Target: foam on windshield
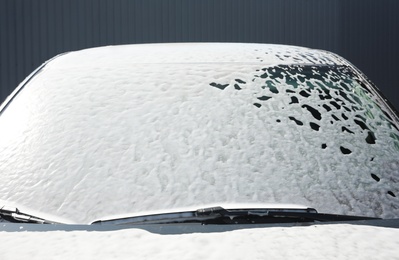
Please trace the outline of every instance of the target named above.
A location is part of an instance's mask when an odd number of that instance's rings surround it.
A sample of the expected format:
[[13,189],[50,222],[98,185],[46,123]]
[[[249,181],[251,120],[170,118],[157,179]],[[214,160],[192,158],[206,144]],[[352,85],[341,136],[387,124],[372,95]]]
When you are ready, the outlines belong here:
[[[387,217],[399,216],[398,186],[399,158],[399,132],[385,113],[375,103],[375,98],[356,81],[347,76],[336,76],[346,68],[335,66],[338,62],[329,54],[295,47],[248,44],[185,44],[181,45],[143,45],[99,48],[73,53],[57,58],[44,68],[18,95],[0,117],[0,169],[3,183],[0,187],[0,198],[82,223],[86,223],[104,216],[137,212],[224,203],[290,203],[306,205],[316,208],[320,212]],[[338,68],[334,71],[324,70],[329,66],[309,66],[311,74],[303,72],[302,66],[287,66],[291,63],[331,64]]]

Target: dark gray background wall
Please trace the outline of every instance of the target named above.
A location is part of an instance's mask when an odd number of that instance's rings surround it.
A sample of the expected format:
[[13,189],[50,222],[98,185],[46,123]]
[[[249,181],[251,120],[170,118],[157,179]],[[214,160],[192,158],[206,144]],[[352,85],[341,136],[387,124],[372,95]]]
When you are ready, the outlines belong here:
[[383,92],[394,105],[399,109],[399,93],[397,79],[399,64],[399,1],[395,0],[0,0],[0,103],[35,68],[48,59],[59,53],[96,46],[136,43],[171,42],[247,42],[291,44],[333,51],[345,57],[362,70]]

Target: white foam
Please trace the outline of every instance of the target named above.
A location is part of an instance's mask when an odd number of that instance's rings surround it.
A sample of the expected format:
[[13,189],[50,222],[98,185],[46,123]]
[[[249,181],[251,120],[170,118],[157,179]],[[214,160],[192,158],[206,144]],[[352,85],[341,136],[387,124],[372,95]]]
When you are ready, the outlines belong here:
[[[69,231],[25,232],[0,232],[1,255],[3,259],[60,259],[129,259],[133,257],[137,259],[266,259],[372,259],[397,259],[397,246],[399,242],[399,229],[377,227],[350,225],[325,225],[302,227],[281,227],[238,230],[228,232],[200,233],[173,235],[160,235],[137,229],[129,229],[114,231]],[[20,231],[25,231],[22,225]]]
[[[310,129],[309,124],[315,118],[299,105],[288,105],[290,98],[283,92],[275,94],[261,87],[264,81],[253,76],[268,64],[282,63],[278,57],[287,54],[286,62],[311,63],[333,63],[333,55],[296,47],[243,44],[164,44],[96,48],[64,55],[51,62],[27,85],[0,117],[0,169],[3,183],[0,187],[0,198],[9,202],[21,204],[43,212],[83,223],[115,214],[137,213],[143,211],[162,210],[206,204],[235,203],[282,203],[301,204],[316,208],[320,212],[390,217],[399,215],[399,201],[388,194],[388,190],[398,193],[397,186],[389,178],[397,180],[397,166],[398,151],[389,135],[396,132],[386,124],[375,127],[376,144],[370,145],[364,142],[365,135],[347,135],[341,132],[344,121],[336,123],[331,129],[328,112],[322,115],[320,132]],[[259,96],[266,94],[273,97],[258,108],[254,104]],[[247,83],[239,92],[233,87],[237,78]],[[288,116],[302,118],[304,127],[297,126]],[[340,148],[343,144],[354,152],[349,155],[341,154]],[[301,105],[319,101],[312,96],[301,100]],[[231,84],[222,91],[210,83]],[[381,177],[378,183],[370,177],[371,172]],[[347,113],[352,121],[356,113]],[[323,143],[327,144],[326,150],[320,148]],[[309,54],[301,57],[301,50]],[[373,108],[377,116],[382,113]]]

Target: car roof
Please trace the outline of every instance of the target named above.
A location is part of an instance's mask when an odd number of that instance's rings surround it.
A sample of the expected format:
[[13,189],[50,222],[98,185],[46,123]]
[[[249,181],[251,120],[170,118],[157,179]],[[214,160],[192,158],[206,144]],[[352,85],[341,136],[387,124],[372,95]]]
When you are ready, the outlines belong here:
[[208,63],[237,63],[271,65],[282,64],[328,64],[333,65],[342,64],[339,57],[335,54],[323,50],[319,50],[302,47],[286,45],[246,43],[164,43],[160,44],[142,44],[110,46],[94,48],[67,53],[52,62],[52,66],[56,66],[62,62],[62,66],[75,65],[81,66],[100,65],[104,65],[105,60],[109,66],[131,64],[162,64],[191,63],[195,64]]

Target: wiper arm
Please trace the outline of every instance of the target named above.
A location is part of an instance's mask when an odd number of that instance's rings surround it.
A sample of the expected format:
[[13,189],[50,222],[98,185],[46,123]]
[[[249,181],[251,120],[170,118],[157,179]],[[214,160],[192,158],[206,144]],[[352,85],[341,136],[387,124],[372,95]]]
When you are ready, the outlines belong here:
[[158,214],[138,216],[105,220],[100,220],[92,222],[92,224],[104,224],[127,225],[158,224],[188,223],[211,224],[260,224],[308,222],[328,222],[345,221],[362,220],[379,219],[370,217],[329,214],[318,213],[315,209],[311,208],[301,209],[270,209],[266,208],[242,209],[225,209],[221,207],[213,207],[209,208],[199,209],[195,211],[190,211]]
[[45,224],[61,224],[56,222],[55,222],[38,217],[19,211],[18,208],[9,208],[5,206],[4,206],[0,208],[0,222],[22,223],[26,223]]

